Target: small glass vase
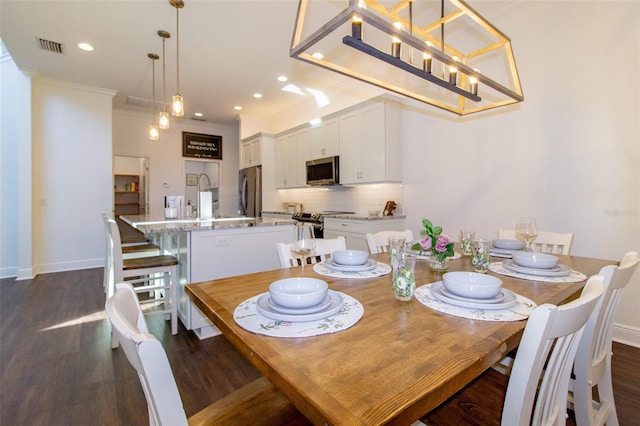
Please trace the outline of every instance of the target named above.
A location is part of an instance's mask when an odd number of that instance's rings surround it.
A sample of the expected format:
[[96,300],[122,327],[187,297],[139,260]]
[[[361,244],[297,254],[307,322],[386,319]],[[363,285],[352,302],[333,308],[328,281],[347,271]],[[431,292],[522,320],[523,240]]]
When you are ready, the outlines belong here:
[[445,271],[447,270],[449,265],[448,264],[449,260],[447,256],[443,260],[439,260],[437,256],[432,254],[432,256],[430,256],[428,261],[430,269],[434,271],[440,272]]
[[400,257],[394,257],[392,276],[392,289],[397,300],[404,301],[409,301],[413,299],[416,284],[415,277],[415,264],[416,258],[403,253]]

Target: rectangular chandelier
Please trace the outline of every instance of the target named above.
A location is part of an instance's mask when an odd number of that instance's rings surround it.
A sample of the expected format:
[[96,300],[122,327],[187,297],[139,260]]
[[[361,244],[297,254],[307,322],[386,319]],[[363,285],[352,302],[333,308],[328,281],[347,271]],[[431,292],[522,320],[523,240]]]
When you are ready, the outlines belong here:
[[474,113],[523,101],[523,96],[510,39],[461,0],[300,0],[290,52],[290,56],[374,85],[460,115]]

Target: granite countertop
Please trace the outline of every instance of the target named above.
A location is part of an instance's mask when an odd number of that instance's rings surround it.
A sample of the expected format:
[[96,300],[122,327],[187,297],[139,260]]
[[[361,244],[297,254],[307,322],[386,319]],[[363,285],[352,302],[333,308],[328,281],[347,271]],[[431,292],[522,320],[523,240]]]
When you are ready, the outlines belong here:
[[[404,219],[406,215],[382,216],[370,216],[367,214],[361,213],[363,214],[355,213],[341,214],[325,214],[324,217],[327,218],[346,219],[355,220],[374,221],[379,220],[400,219]],[[263,214],[274,214],[286,216],[290,216],[293,214],[289,212],[277,211],[262,211]]]
[[144,233],[177,232],[203,231],[219,229],[244,228],[252,227],[273,226],[291,225],[295,223],[292,219],[239,217],[228,217],[205,219],[200,220],[196,219],[165,219],[163,216],[155,217],[147,215],[132,215],[128,216],[119,216],[122,220]]
[[381,220],[400,219],[404,219],[405,217],[404,215],[384,216],[370,216],[367,214],[335,214],[331,215],[326,215],[325,218],[346,219],[352,220],[375,221]]

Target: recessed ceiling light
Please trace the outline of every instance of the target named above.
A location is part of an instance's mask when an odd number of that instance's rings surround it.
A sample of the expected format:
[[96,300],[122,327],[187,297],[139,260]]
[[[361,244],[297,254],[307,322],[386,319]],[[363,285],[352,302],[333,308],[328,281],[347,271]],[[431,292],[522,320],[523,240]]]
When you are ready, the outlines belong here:
[[233,108],[238,111],[242,110],[242,107],[240,106],[234,106]]
[[323,59],[324,57],[324,55],[323,54],[319,52],[316,52],[312,54],[313,57],[317,59]]
[[254,93],[253,96],[255,98],[262,98],[263,95],[260,93]]
[[277,78],[279,82],[285,82],[289,79],[286,76],[282,75]]
[[79,48],[86,51],[93,51],[94,49],[95,48],[91,45],[87,43],[82,42],[77,45],[78,47]]
[[204,114],[200,112],[196,112],[195,111],[194,116],[198,117],[202,117],[203,115]]

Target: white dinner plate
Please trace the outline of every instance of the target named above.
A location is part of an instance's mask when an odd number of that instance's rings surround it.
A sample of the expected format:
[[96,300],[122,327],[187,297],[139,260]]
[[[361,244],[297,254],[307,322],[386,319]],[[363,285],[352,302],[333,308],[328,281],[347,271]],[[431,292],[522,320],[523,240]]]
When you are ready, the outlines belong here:
[[494,303],[484,303],[476,301],[474,302],[469,302],[451,298],[442,293],[443,285],[441,281],[439,281],[432,284],[429,288],[432,295],[440,301],[452,305],[466,308],[491,310],[506,309],[513,307],[518,303],[516,295],[510,291],[506,289],[501,290],[504,295],[504,298],[502,302]]
[[525,267],[518,265],[511,259],[507,259],[502,262],[504,268],[511,271],[529,275],[540,276],[553,277],[557,277],[566,276],[571,274],[571,269],[564,265],[558,264],[556,267],[548,269],[538,269]]
[[330,306],[318,312],[306,314],[298,314],[294,315],[277,312],[271,309],[268,303],[270,296],[269,292],[264,293],[258,297],[256,304],[257,311],[264,316],[271,319],[292,322],[303,322],[319,320],[326,318],[339,312],[343,304],[343,299],[342,295],[329,289],[328,295],[331,300]]
[[342,272],[362,272],[371,270],[375,269],[377,265],[377,261],[373,259],[369,258],[365,264],[361,265],[345,265],[339,264],[331,258],[324,262],[324,264],[328,269],[337,271]]
[[276,312],[285,313],[283,314],[300,315],[309,314],[313,313],[318,312],[330,306],[331,302],[331,297],[327,296],[324,301],[317,305],[305,308],[290,308],[281,306],[274,302],[270,297],[267,299],[267,303],[270,309]]
[[522,251],[523,250],[514,250],[504,249],[493,247],[490,250],[491,255],[504,256],[505,256],[511,257],[514,253]]
[[443,286],[441,289],[441,293],[446,296],[453,299],[469,302],[476,303],[498,303],[503,301],[505,297],[504,292],[501,291],[496,297],[488,299],[484,299],[470,298],[459,296],[449,291]]
[[492,241],[492,247],[505,250],[520,250],[524,249],[524,243],[518,240],[506,239],[497,239]]

